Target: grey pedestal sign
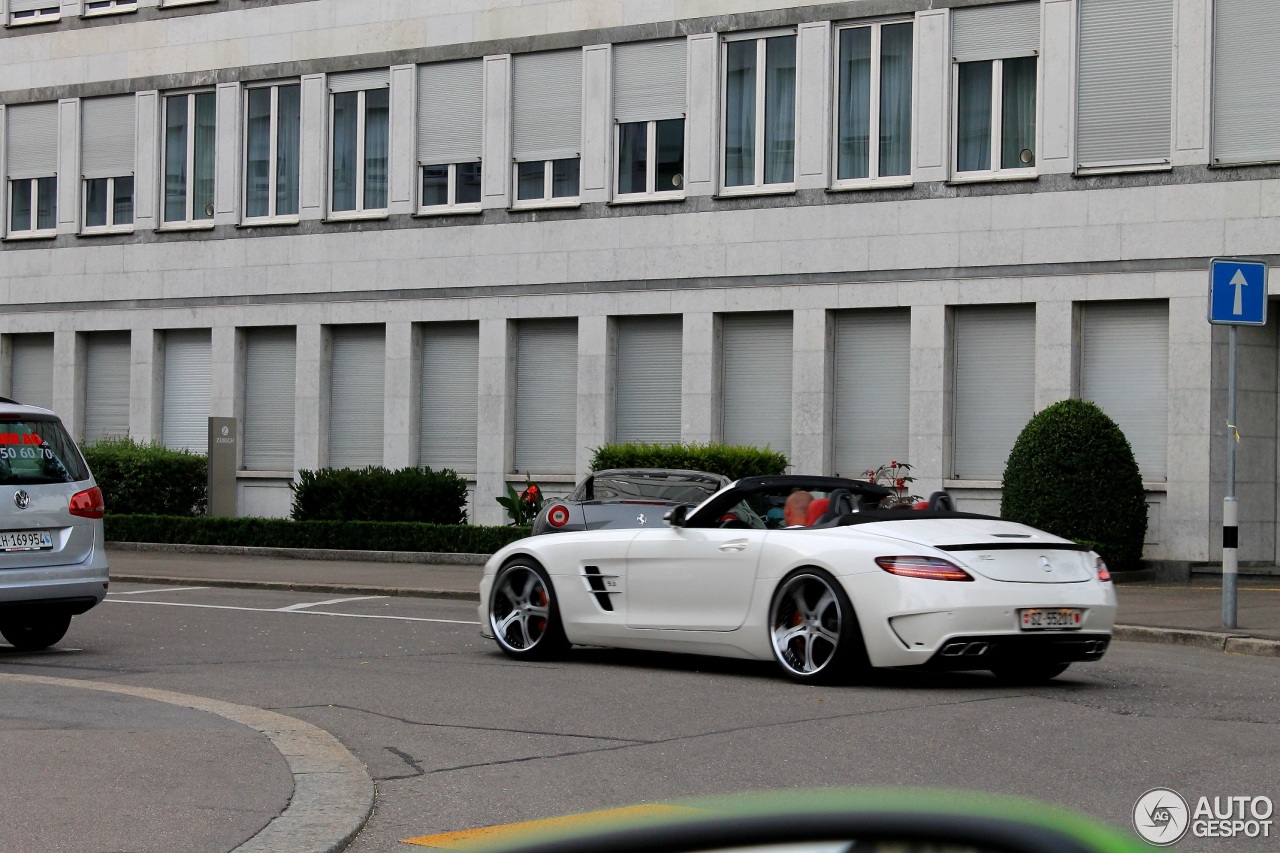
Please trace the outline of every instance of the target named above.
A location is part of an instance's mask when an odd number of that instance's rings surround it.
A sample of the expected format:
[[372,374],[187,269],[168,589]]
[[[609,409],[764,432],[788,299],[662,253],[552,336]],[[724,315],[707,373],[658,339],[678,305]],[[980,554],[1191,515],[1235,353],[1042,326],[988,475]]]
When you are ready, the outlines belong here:
[[209,417],[208,422],[208,516],[235,516],[237,512],[236,473],[238,466],[238,439],[236,418],[228,417]]

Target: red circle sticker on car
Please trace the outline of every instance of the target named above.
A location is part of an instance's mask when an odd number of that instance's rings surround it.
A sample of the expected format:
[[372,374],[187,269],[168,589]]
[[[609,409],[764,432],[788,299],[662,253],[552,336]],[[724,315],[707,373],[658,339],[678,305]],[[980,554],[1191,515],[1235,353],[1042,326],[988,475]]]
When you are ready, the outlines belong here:
[[555,527],[563,527],[569,520],[569,512],[565,506],[561,505],[556,505],[549,510],[547,519],[550,524]]

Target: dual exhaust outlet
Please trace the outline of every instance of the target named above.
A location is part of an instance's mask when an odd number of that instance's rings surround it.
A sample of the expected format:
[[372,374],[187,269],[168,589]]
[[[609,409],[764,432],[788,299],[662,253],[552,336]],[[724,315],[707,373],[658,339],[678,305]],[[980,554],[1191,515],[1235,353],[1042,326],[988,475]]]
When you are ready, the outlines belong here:
[[941,651],[942,657],[980,657],[986,654],[990,648],[990,643],[977,641],[960,641],[946,644]]

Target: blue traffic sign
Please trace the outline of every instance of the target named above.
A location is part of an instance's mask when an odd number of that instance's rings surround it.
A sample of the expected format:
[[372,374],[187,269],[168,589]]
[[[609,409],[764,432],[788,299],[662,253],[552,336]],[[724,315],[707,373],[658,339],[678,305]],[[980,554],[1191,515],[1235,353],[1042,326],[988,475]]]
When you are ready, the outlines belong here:
[[1265,325],[1267,321],[1267,266],[1265,262],[1254,260],[1222,258],[1211,259],[1210,270],[1210,285],[1208,318],[1210,323],[1237,325]]

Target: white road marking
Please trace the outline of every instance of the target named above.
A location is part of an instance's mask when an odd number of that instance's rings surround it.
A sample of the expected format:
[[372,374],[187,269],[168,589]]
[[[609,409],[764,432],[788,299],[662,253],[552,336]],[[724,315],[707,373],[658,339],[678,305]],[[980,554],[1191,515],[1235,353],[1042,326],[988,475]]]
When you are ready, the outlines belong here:
[[464,625],[480,625],[475,621],[387,615],[358,614],[302,610],[283,610],[276,608],[265,608],[158,601],[107,599],[111,603],[123,603],[139,605],[146,605],[253,612],[270,613],[287,613],[299,615],[316,615],[371,619],[387,619],[391,620]]
[[355,601],[379,599],[389,597],[381,595],[374,595],[372,596],[360,596],[332,599],[324,601],[308,603],[300,603],[276,609],[281,612],[295,612],[314,607]]
[[108,596],[137,595],[168,592],[173,592],[210,589],[208,587],[192,586],[184,586],[184,587],[138,590],[117,592],[113,591],[108,592]]

